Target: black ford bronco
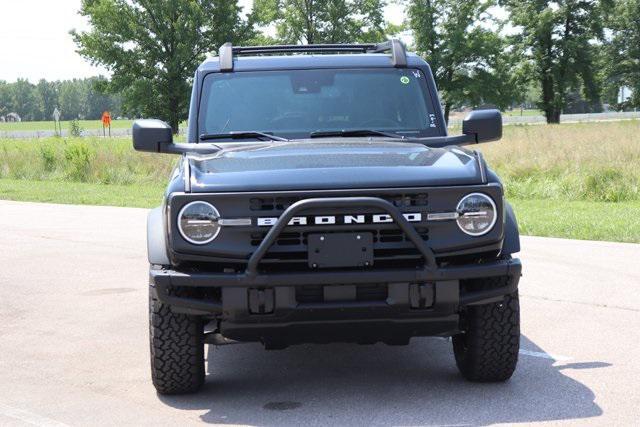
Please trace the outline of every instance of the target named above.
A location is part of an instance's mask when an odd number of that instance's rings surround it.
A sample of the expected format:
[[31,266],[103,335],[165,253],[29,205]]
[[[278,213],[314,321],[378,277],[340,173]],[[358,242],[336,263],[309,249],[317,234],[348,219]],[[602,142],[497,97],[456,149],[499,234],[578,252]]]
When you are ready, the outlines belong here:
[[194,75],[186,142],[173,142],[171,127],[158,120],[137,120],[132,127],[135,150],[183,155],[171,177],[162,206],[151,211],[148,218],[148,256],[150,264],[150,336],[152,380],[159,393],[195,392],[205,382],[204,346],[256,340],[271,350],[294,344],[337,342],[407,344],[413,336],[451,336],[456,363],[463,376],[471,381],[503,381],[512,377],[520,349],[518,285],[522,264],[511,255],[520,250],[516,220],[496,174],[488,168],[480,152],[460,147],[500,139],[502,132],[501,114],[495,110],[472,111],[462,123],[462,135],[448,135],[430,66],[418,56],[407,52],[398,40],[378,44],[354,44],[248,47],[221,46],[219,56],[203,62]]

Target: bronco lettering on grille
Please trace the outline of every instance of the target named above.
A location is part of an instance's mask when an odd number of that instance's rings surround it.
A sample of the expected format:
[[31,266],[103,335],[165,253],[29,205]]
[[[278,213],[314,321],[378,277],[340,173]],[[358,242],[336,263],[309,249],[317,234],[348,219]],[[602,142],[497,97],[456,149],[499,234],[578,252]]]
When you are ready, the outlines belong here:
[[[392,218],[389,214],[373,214],[365,215],[359,214],[357,215],[348,215],[334,216],[330,215],[318,216],[302,216],[294,217],[290,220],[288,225],[330,225],[369,224],[390,223],[394,222]],[[275,225],[278,219],[277,217],[259,217],[257,220],[257,226],[271,226]],[[404,213],[403,215],[406,220],[410,222],[422,222],[422,213]]]

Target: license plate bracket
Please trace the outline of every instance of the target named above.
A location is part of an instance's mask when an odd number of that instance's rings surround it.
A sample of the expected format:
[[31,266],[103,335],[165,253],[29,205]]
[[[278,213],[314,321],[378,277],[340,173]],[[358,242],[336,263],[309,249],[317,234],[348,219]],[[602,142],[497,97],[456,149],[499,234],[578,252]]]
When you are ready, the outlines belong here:
[[311,234],[307,236],[308,254],[308,263],[310,267],[315,268],[365,267],[373,266],[373,233],[367,232],[360,233],[325,233]]

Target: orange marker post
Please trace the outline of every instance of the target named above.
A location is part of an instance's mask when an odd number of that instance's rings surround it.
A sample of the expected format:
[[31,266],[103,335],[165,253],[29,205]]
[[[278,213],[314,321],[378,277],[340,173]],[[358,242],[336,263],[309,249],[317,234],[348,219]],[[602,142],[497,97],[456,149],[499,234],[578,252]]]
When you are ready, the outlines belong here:
[[107,136],[105,134],[105,128],[109,128],[109,136],[111,136],[110,129],[111,131],[111,117],[110,112],[106,111],[102,114],[103,135],[103,136]]

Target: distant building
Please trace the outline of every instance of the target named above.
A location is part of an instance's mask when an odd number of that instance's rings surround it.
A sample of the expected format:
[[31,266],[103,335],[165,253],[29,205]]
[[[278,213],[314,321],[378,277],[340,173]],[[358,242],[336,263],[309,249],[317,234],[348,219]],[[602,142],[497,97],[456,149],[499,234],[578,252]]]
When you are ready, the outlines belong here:
[[21,122],[21,118],[17,113],[13,112],[11,112],[4,116],[2,121],[11,122]]

